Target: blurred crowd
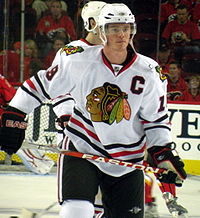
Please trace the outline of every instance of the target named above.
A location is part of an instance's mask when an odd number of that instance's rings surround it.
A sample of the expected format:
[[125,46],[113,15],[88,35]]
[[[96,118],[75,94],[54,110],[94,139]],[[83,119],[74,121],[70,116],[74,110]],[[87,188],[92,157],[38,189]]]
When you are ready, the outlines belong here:
[[[137,27],[137,33],[134,38],[133,43],[137,52],[148,56],[156,60],[162,68],[162,73],[168,78],[168,98],[172,101],[200,101],[200,4],[200,0],[160,0],[161,4],[156,0],[114,0],[104,0],[108,3],[115,3],[119,2],[127,4],[135,15]],[[80,16],[82,6],[88,1],[82,0],[25,0],[24,21],[24,48],[23,81],[34,75],[41,69],[47,69],[51,64],[57,51],[66,44],[74,40],[85,37],[83,22]],[[0,27],[0,32],[2,40],[0,44],[0,72],[12,83],[20,82],[20,64],[21,42],[21,0],[7,0],[0,3],[0,18],[2,21]],[[3,49],[6,43],[5,38],[5,34],[8,40],[7,45],[7,49]],[[6,20],[5,12],[8,15]]]

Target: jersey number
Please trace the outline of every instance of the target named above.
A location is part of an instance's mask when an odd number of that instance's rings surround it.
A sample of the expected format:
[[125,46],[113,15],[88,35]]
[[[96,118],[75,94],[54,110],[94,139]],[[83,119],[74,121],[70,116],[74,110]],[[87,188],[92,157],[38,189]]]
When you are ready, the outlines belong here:
[[158,112],[160,112],[164,110],[165,109],[164,104],[164,96],[161,96],[160,99],[160,106],[158,110]]
[[46,74],[46,78],[50,81],[51,80],[58,70],[58,65],[56,65],[56,66],[52,68],[52,69],[47,71]]

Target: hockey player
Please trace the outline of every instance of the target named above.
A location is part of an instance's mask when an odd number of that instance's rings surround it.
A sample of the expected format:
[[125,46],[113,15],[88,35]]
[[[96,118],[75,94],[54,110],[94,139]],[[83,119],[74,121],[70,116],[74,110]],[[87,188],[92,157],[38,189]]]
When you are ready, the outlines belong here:
[[[41,151],[33,149],[19,149],[17,153],[17,154],[21,159],[26,168],[32,172],[36,173],[37,174],[45,174],[49,173],[54,164],[54,161],[47,157],[45,155],[43,151]],[[3,114],[5,109],[6,109],[7,105],[11,100],[15,94],[16,93],[16,89],[1,75],[0,76],[0,115]],[[8,155],[6,155],[7,162],[11,164],[11,157]]]
[[[37,75],[28,80],[19,88],[8,109],[3,115],[0,133],[1,149],[11,153],[15,152],[20,148],[25,130],[24,125],[24,117],[45,100],[57,97],[66,93],[70,93],[75,101],[74,109],[66,129],[69,139],[66,148],[72,150],[135,162],[142,163],[146,146],[155,166],[164,167],[170,171],[159,176],[160,180],[181,185],[186,176],[183,163],[177,155],[172,152],[171,145],[170,129],[166,106],[166,96],[163,86],[165,79],[160,73],[157,63],[151,59],[136,53],[130,43],[135,32],[135,18],[127,6],[123,4],[107,4],[102,8],[98,23],[104,46],[97,46],[85,48],[80,46],[67,46],[58,52],[52,66],[46,71],[39,71]],[[142,218],[144,214],[144,177],[142,171],[122,166],[90,161],[83,159],[63,156],[63,177],[59,174],[59,200],[61,205],[60,218],[92,218],[94,214],[94,199],[100,185],[102,193],[102,199],[107,218],[113,217],[118,218],[127,217]],[[8,134],[13,136],[8,138]]]
[[[82,9],[81,16],[84,22],[85,29],[88,33],[86,37],[79,40],[73,41],[69,44],[75,46],[77,45],[85,47],[94,45],[103,44],[99,36],[99,30],[97,24],[99,14],[101,9],[106,3],[101,1],[91,1],[86,3]],[[74,103],[74,101],[70,95],[66,95],[64,96],[59,96],[59,98],[53,100],[53,107],[54,111],[58,117],[57,121],[62,128],[66,127],[67,123],[69,120],[72,112],[72,108]],[[159,217],[157,210],[157,206],[154,197],[152,197],[152,193],[153,184],[154,180],[147,174],[145,176],[145,217],[152,218]],[[179,206],[176,202],[177,197],[174,197],[175,188],[174,184],[161,183],[158,181],[159,186],[165,197],[166,195],[171,197],[170,204],[168,202],[170,201],[163,198],[167,201],[166,203],[169,208],[170,214],[176,210],[183,211],[179,213],[187,213],[187,210],[180,205]],[[59,131],[58,137],[58,144],[63,140],[63,146],[67,141],[67,136],[64,137],[64,141],[63,138],[63,131]],[[95,211],[97,212],[102,211],[101,206],[101,201],[99,201],[99,198],[96,198],[95,203]],[[170,192],[167,195],[166,192]],[[170,189],[167,187],[171,187]]]

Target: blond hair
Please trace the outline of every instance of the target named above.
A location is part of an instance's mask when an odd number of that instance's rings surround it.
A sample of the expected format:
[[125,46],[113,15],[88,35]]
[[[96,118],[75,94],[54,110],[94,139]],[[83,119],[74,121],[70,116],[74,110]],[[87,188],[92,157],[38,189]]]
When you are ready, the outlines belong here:
[[33,49],[31,50],[33,51],[32,56],[33,58],[37,58],[38,56],[38,47],[35,41],[31,39],[29,39],[25,41],[25,48]]

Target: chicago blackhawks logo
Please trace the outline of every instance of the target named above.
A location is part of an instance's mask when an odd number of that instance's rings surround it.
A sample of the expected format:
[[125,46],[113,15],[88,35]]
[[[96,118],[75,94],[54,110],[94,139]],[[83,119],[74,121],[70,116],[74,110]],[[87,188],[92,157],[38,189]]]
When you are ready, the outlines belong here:
[[78,46],[73,46],[67,45],[62,48],[61,53],[64,52],[65,52],[67,56],[73,54],[77,53],[78,51],[80,53],[84,51],[84,49],[82,47]]
[[127,100],[128,99],[128,95],[126,93],[122,92],[118,86],[106,82],[103,86],[95,88],[91,92],[86,98],[87,99],[86,106],[87,111],[90,113],[92,121],[99,122],[104,122],[109,124],[111,125],[115,120],[117,124],[118,123],[124,118],[124,119],[129,120],[131,115],[131,109],[129,104]]

